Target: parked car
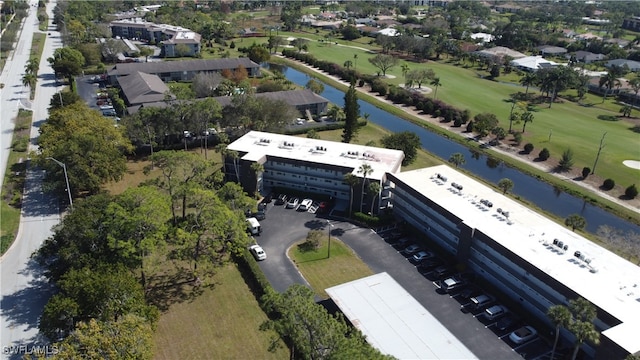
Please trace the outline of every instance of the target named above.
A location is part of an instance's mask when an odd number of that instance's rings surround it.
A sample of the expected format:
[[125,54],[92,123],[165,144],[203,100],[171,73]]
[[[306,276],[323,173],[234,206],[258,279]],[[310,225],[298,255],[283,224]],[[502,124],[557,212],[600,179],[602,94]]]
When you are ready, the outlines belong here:
[[460,299],[467,300],[475,296],[481,292],[475,288],[476,287],[471,286],[464,289],[457,294],[457,295]]
[[413,245],[410,245],[403,250],[401,251],[405,254],[410,255],[418,252],[422,249],[419,245],[415,244],[411,244]]
[[501,331],[503,331],[513,327],[514,326],[521,320],[512,313],[507,313],[506,315],[500,318],[496,324],[496,328]]
[[421,261],[419,265],[420,268],[423,268],[430,271],[436,268],[445,264],[443,260],[437,257],[431,257]]
[[446,292],[451,292],[461,288],[465,285],[465,282],[461,279],[455,276],[452,276],[440,281],[436,282],[436,286],[440,289]]
[[524,326],[514,331],[509,335],[509,339],[516,344],[521,344],[526,342],[536,337],[537,336],[537,332],[533,327],[529,326]]
[[484,294],[480,294],[482,295],[475,296],[471,298],[470,297],[472,307],[477,310],[484,308],[494,301],[494,299],[492,296]]
[[299,205],[298,210],[303,211],[308,211],[311,206],[313,202],[312,199],[307,199],[309,198],[302,200]]
[[286,194],[279,194],[276,199],[275,204],[276,205],[283,205],[287,202],[288,198]]
[[450,275],[454,273],[455,269],[447,265],[443,265],[436,267],[433,271],[433,272],[436,277],[441,279]]
[[398,239],[393,245],[399,248],[404,248],[408,246],[412,241],[412,239],[408,237],[404,237],[399,239]]
[[260,261],[265,260],[267,256],[263,249],[260,245],[255,244],[255,245],[250,246],[250,252],[252,253],[256,260]]
[[485,309],[484,316],[489,320],[495,320],[506,314],[507,312],[506,308],[500,305],[494,305]]
[[299,203],[299,199],[296,197],[291,197],[286,204],[286,208],[288,209],[295,208],[297,207]]
[[323,201],[319,203],[317,210],[318,213],[323,214],[328,212],[330,207],[329,203],[325,201]]
[[413,260],[417,262],[420,262],[427,259],[433,257],[434,255],[433,253],[426,251],[419,251],[413,255]]
[[262,220],[266,219],[266,212],[263,210],[258,210],[256,213],[252,214],[257,220]]

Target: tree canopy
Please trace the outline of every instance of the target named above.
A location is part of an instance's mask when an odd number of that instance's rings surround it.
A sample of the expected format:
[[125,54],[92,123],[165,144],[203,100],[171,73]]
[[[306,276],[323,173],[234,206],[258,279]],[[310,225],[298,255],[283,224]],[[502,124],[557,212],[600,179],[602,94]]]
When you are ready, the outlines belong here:
[[377,55],[367,60],[378,69],[379,69],[382,74],[382,76],[386,76],[386,72],[391,69],[398,64],[399,60],[393,56],[389,55],[381,54]]
[[407,166],[414,162],[417,156],[418,150],[421,146],[420,138],[414,133],[409,131],[404,131],[406,132],[394,133],[386,136],[381,139],[381,143],[385,148],[401,150],[404,152],[404,158],[402,162],[402,166]]
[[85,61],[84,57],[81,52],[70,47],[65,47],[61,48],[55,49],[53,56],[47,59],[56,74],[69,78],[71,84],[72,77],[81,74]]
[[95,194],[100,190],[100,186],[106,182],[120,180],[126,170],[126,161],[125,154],[129,153],[133,148],[129,140],[124,137],[121,128],[115,127],[112,120],[104,117],[96,111],[89,109],[87,105],[82,103],[75,103],[53,111],[48,120],[40,129],[39,145],[41,149],[35,159],[38,165],[47,170],[47,180],[57,189],[66,189],[63,168],[47,158],[54,158],[66,165],[71,190],[73,194],[86,193]]

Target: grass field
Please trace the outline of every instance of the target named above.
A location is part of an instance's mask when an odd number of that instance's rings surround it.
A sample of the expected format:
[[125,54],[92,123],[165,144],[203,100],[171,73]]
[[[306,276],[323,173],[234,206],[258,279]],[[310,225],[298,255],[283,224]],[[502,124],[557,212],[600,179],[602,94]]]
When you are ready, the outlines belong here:
[[15,121],[14,133],[12,141],[12,146],[9,154],[2,191],[1,190],[2,199],[0,206],[0,254],[2,254],[11,246],[17,234],[20,222],[22,193],[25,179],[26,167],[26,161],[28,156],[27,147],[32,118],[32,112],[20,110]]
[[309,283],[316,293],[323,298],[328,297],[324,290],[327,288],[364,277],[374,274],[365,263],[357,257],[349,247],[334,237],[331,240],[331,256],[327,258],[328,250],[328,235],[320,241],[320,246],[317,251],[301,252],[296,245],[289,249],[289,254],[304,277]]
[[[575,168],[593,167],[600,139],[606,131],[606,148],[601,154],[596,173],[603,178],[612,178],[624,187],[638,182],[638,171],[624,166],[621,161],[629,159],[640,159],[638,148],[638,135],[631,130],[633,124],[624,118],[614,121],[602,121],[599,117],[610,115],[618,116],[618,112],[602,109],[596,96],[589,96],[584,101],[591,106],[584,106],[568,101],[553,104],[551,108],[544,104],[534,106],[534,121],[528,124],[523,143],[531,142],[535,147],[536,153],[544,147],[550,150],[552,157],[559,158],[563,152],[570,147],[574,154]],[[446,61],[419,63],[400,61],[408,64],[411,69],[422,67],[433,69],[440,78],[442,85],[438,90],[438,98],[461,109],[470,109],[473,115],[484,112],[495,113],[501,121],[501,126],[508,128],[508,117],[512,104],[506,101],[512,94],[526,91],[522,86],[483,79],[477,73],[478,69],[460,67],[449,64]],[[340,64],[347,60],[353,61],[354,54],[358,54],[357,67],[358,71],[373,74],[377,69],[366,60],[374,55],[362,50],[339,46],[328,46],[312,41],[309,46],[309,52],[318,58]],[[403,82],[400,65],[387,72],[394,77],[389,82],[398,84]],[[515,125],[513,129],[520,130],[522,125]],[[613,107],[617,105],[607,105]]]
[[235,266],[231,264],[219,270],[214,278],[215,286],[206,290],[191,301],[175,304],[166,312],[161,315],[154,338],[155,342],[154,359],[286,359],[290,356],[283,343],[273,354],[267,351],[273,339],[278,337],[275,332],[264,332],[259,330],[260,324],[267,320],[266,316]]

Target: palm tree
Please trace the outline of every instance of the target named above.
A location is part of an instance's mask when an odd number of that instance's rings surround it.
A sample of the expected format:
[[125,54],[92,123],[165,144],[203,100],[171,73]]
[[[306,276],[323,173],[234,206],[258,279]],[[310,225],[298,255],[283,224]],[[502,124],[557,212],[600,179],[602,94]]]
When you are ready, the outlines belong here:
[[594,305],[585,299],[581,297],[569,301],[569,309],[572,314],[574,319],[582,321],[591,322],[595,319],[597,315],[597,311]]
[[29,59],[26,65],[25,66],[25,73],[33,74],[37,76],[39,69],[39,59],[34,57],[34,58]]
[[350,191],[350,200],[349,213],[349,217],[351,217],[352,208],[353,202],[353,188],[359,181],[358,177],[351,173],[347,173],[344,177],[344,182],[349,185]]
[[371,182],[368,187],[368,193],[370,197],[371,195],[371,214],[373,217],[374,213],[374,207],[376,198],[379,196],[381,189],[381,185],[377,182]]
[[633,104],[635,105],[637,103],[638,93],[639,91],[640,93],[640,77],[636,76],[636,77],[630,80],[629,79],[629,84],[632,88],[633,90],[635,95]]
[[505,194],[513,188],[514,184],[512,180],[507,178],[500,179],[497,185],[502,191],[503,189],[503,194]]
[[331,107],[327,111],[326,115],[332,118],[336,121],[343,121],[345,118],[345,114],[343,109],[342,108],[335,105],[331,105]]
[[529,111],[526,111],[520,115],[520,119],[523,123],[523,133],[525,132],[526,126],[528,122],[532,122],[534,118],[534,117],[533,113]]
[[453,164],[454,164],[457,169],[459,167],[457,166],[463,165],[465,162],[464,155],[461,153],[455,153],[451,155],[448,161]]
[[536,74],[532,72],[528,72],[524,74],[524,75],[520,80],[521,85],[526,87],[525,92],[525,97],[527,96],[530,85],[534,85],[537,79]]
[[568,308],[562,305],[555,305],[550,307],[547,311],[547,316],[556,327],[555,334],[555,338],[550,359],[553,360],[554,355],[556,350],[561,328],[568,328],[571,322],[572,318],[571,313]]
[[573,333],[576,338],[574,349],[571,359],[575,360],[580,348],[585,341],[588,341],[596,345],[600,344],[600,334],[595,328],[592,322],[584,321],[575,321],[569,326],[569,330]]
[[573,214],[568,216],[565,220],[565,225],[572,228],[572,231],[576,232],[576,229],[580,230],[586,227],[586,220],[581,216],[577,214]]
[[251,164],[251,169],[254,173],[256,179],[256,183],[255,192],[258,193],[260,192],[259,183],[259,176],[264,170],[264,165],[257,162],[255,162]]
[[35,74],[31,73],[25,73],[22,78],[22,84],[25,86],[29,86],[32,92],[33,90],[34,92],[36,84],[37,80],[37,76]]
[[365,193],[364,188],[367,177],[369,174],[373,173],[373,169],[369,164],[365,163],[363,163],[358,169],[358,173],[362,173],[363,175],[362,183],[361,196],[360,212],[363,212],[362,207],[363,209],[364,195]]
[[350,69],[353,64],[352,61],[348,60],[344,62],[343,66],[348,70]]
[[442,85],[439,77],[435,77],[429,84],[435,87],[434,98],[435,100],[437,96],[437,93],[438,87]]
[[405,63],[404,62],[401,66],[401,70],[403,77],[406,77],[406,73],[407,74],[409,70],[409,66]]
[[605,87],[606,89],[604,93],[602,103],[604,103],[606,99],[607,96],[613,87],[618,86],[622,83],[618,80],[615,72],[611,71],[609,71],[606,75],[602,76],[599,81],[599,86],[600,88]]
[[357,64],[358,54],[354,54],[353,56],[354,60],[354,70],[358,69],[357,68]]

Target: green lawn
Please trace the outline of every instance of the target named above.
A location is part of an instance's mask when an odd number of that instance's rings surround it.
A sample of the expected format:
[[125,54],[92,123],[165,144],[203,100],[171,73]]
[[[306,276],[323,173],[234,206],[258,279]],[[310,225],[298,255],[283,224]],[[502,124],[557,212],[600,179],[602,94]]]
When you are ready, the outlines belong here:
[[374,273],[357,257],[349,247],[334,237],[331,238],[331,256],[327,258],[328,252],[328,234],[321,242],[320,246],[317,251],[300,252],[297,246],[290,247],[289,255],[296,265],[304,277],[318,295],[324,298],[328,297],[324,290],[330,287],[371,275]]
[[218,271],[214,278],[215,286],[206,290],[191,301],[175,304],[166,312],[161,315],[154,338],[155,342],[154,359],[285,359],[290,357],[283,342],[273,354],[267,351],[273,339],[278,337],[274,331],[263,332],[258,328],[267,318],[235,266],[230,264]]
[[[612,178],[619,184],[625,187],[638,182],[638,171],[622,165],[622,160],[633,159],[640,159],[638,148],[638,135],[629,129],[633,126],[629,121],[602,121],[598,117],[604,115],[618,115],[619,106],[614,104],[602,106],[615,111],[609,111],[600,107],[601,99],[590,94],[584,102],[593,106],[585,106],[569,101],[553,104],[549,110],[547,103],[535,106],[534,121],[528,124],[523,143],[531,142],[535,147],[535,154],[545,147],[550,150],[552,157],[558,158],[569,147],[574,151],[575,168],[589,167],[593,166],[599,143],[603,133],[607,132],[605,149],[601,154],[596,173],[603,178]],[[425,67],[433,69],[440,78],[442,85],[438,90],[438,98],[461,109],[470,109],[473,115],[484,112],[496,113],[504,128],[508,128],[508,118],[512,103],[507,102],[511,94],[526,91],[523,87],[509,83],[503,83],[480,78],[477,68],[465,68],[445,63],[448,61],[417,63],[401,60],[400,64],[407,63],[411,69]],[[311,42],[309,51],[318,58],[340,64],[347,60],[353,61],[353,55],[358,54],[357,68],[360,72],[372,74],[377,70],[366,60],[375,55],[359,50],[345,47],[329,46]],[[401,69],[399,65],[386,74],[396,76],[388,81],[397,85],[403,82]],[[523,125],[514,125],[515,130],[521,130]],[[529,90],[533,93],[538,93],[533,89]]]

